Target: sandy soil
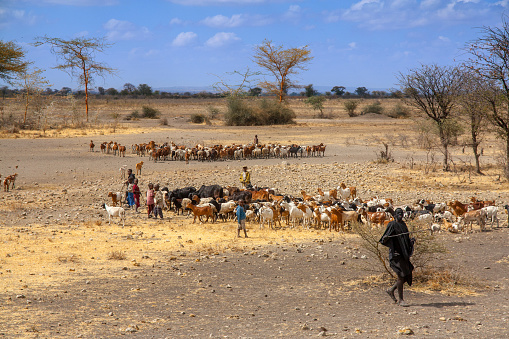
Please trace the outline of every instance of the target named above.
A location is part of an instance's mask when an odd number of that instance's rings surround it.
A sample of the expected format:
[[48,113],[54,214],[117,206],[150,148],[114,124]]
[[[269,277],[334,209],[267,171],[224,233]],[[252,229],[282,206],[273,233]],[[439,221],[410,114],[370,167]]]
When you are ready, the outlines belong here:
[[[365,116],[346,120],[299,119],[297,125],[244,128],[226,128],[220,125],[191,125],[182,117],[171,118],[167,127],[147,120],[126,125],[114,134],[77,136],[70,138],[0,139],[0,174],[17,172],[19,176],[14,191],[0,193],[0,319],[0,335],[7,337],[55,337],[112,338],[127,335],[139,338],[266,338],[270,337],[301,338],[321,335],[341,337],[383,338],[399,336],[400,332],[413,332],[418,337],[447,338],[491,338],[508,336],[508,231],[505,213],[501,217],[501,227],[465,234],[439,233],[437,238],[449,251],[432,265],[456,273],[458,287],[449,287],[445,281],[434,288],[419,283],[406,290],[409,308],[395,306],[383,291],[391,281],[374,270],[377,261],[361,246],[356,234],[302,229],[260,230],[257,224],[248,224],[249,238],[236,239],[233,221],[192,225],[189,218],[165,212],[165,221],[154,221],[129,209],[126,227],[107,223],[107,217],[99,205],[108,201],[107,192],[121,189],[118,167],[125,164],[132,168],[141,159],[129,152],[125,158],[88,151],[88,143],[113,140],[126,145],[153,140],[158,142],[171,141],[184,145],[247,143],[257,134],[261,142],[316,144],[322,142],[328,146],[324,157],[213,162],[149,162],[146,157],[140,183],[143,192],[149,182],[158,182],[170,188],[207,184],[236,185],[240,168],[245,164],[250,167],[255,183],[297,196],[301,189],[315,195],[318,187],[325,189],[334,188],[341,182],[356,186],[362,198],[376,195],[393,198],[396,204],[412,203],[422,198],[438,201],[478,199],[495,199],[500,207],[509,201],[509,186],[496,168],[486,167],[486,176],[475,176],[469,171],[442,173],[439,164],[427,162],[427,154],[416,146],[415,136],[407,121]],[[375,162],[383,140],[392,140],[393,163],[381,164]],[[486,147],[484,164],[496,163],[496,150]],[[458,148],[454,152],[458,164],[468,164],[471,159]],[[122,260],[109,260],[117,252]]]

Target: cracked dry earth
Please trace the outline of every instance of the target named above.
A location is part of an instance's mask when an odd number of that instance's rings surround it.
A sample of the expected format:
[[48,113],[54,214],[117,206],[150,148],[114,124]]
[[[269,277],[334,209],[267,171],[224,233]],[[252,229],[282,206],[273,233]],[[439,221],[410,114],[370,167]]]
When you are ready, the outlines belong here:
[[[141,159],[131,153],[121,158],[86,151],[90,136],[67,139],[42,139],[0,140],[3,152],[0,164],[1,173],[19,171],[17,189],[0,193],[0,320],[0,337],[13,338],[122,338],[303,338],[319,336],[369,338],[388,338],[410,335],[420,338],[504,338],[509,336],[508,248],[509,230],[502,214],[500,226],[466,234],[439,233],[436,238],[446,246],[447,252],[431,264],[438,269],[449,269],[457,273],[458,280],[471,282],[456,289],[438,285],[431,288],[417,284],[406,290],[407,309],[394,305],[384,291],[392,281],[371,269],[378,264],[363,247],[355,234],[281,227],[276,230],[260,230],[256,223],[248,223],[249,238],[236,238],[234,221],[192,224],[192,219],[166,212],[164,221],[148,220],[144,214],[128,210],[126,227],[107,223],[106,213],[98,207],[108,199],[106,192],[120,190],[118,168],[125,163],[132,167]],[[509,201],[508,184],[495,181],[496,175],[464,181],[456,175],[430,174],[430,179],[404,166],[409,154],[419,159],[418,151],[400,148],[394,150],[396,161],[386,166],[372,163],[377,147],[366,142],[346,145],[335,141],[335,129],[322,126],[311,128],[298,125],[295,132],[317,143],[330,139],[325,158],[251,160],[246,162],[258,184],[298,196],[301,188],[315,195],[317,188],[334,188],[342,181],[357,186],[360,196],[366,198],[376,195],[393,197],[397,204],[411,203],[423,196],[434,201],[468,200],[470,196],[496,200],[500,206]],[[162,162],[156,164],[146,161],[142,175],[138,176],[143,192],[148,182],[160,182],[169,188],[207,184],[235,185],[243,162],[192,163]],[[180,131],[170,131],[184,140],[235,141],[254,134],[254,130],[236,130],[223,134],[212,127],[195,131],[182,127]],[[102,138],[121,140],[125,145],[140,135],[121,134]],[[143,139],[165,140],[167,131],[143,134]],[[271,127],[257,131],[260,138],[267,138]],[[107,259],[115,253],[121,253],[120,260]]]

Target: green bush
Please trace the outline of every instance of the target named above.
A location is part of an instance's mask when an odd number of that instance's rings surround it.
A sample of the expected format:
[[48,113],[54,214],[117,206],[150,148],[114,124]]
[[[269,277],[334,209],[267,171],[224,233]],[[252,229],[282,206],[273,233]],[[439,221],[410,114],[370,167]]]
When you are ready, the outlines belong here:
[[384,112],[384,108],[379,101],[376,101],[375,103],[367,105],[362,109],[361,114],[366,114],[370,113],[381,114]]
[[350,117],[355,117],[356,115],[355,111],[357,108],[359,103],[355,100],[348,100],[343,103],[345,109]]
[[281,104],[275,101],[267,100],[256,101],[256,103],[248,102],[237,97],[229,97],[227,103],[227,111],[224,117],[226,124],[230,126],[243,126],[266,125],[274,125],[294,123],[295,113],[289,108],[285,104]]
[[160,116],[160,112],[156,109],[152,108],[148,106],[143,106],[142,109],[142,117],[145,118],[155,119],[159,117]]
[[191,122],[194,123],[202,123],[206,120],[205,119],[204,115],[200,114],[192,114],[191,117]]
[[405,118],[409,117],[410,113],[410,112],[409,108],[401,103],[397,103],[395,107],[388,112],[387,115],[392,118]]

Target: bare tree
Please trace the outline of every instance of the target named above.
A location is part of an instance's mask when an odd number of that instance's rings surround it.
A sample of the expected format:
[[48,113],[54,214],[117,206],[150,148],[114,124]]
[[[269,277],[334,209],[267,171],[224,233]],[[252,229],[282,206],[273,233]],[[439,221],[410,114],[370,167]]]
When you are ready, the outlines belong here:
[[215,75],[219,80],[212,85],[215,90],[231,97],[239,97],[244,95],[248,95],[248,91],[250,90],[251,83],[256,80],[256,78],[261,74],[258,72],[253,72],[247,67],[245,72],[235,71],[231,72],[227,72],[225,76],[221,76]]
[[254,61],[262,68],[270,72],[275,77],[275,81],[262,81],[259,86],[274,94],[278,97],[280,103],[283,101],[289,88],[296,87],[296,83],[292,82],[289,76],[297,74],[300,71],[306,70],[305,65],[313,59],[311,52],[307,45],[300,48],[294,48],[284,49],[284,45],[275,45],[269,40],[265,40],[262,44],[255,47]]
[[462,73],[458,67],[449,66],[427,65],[423,65],[419,68],[410,70],[407,75],[400,73],[398,76],[398,83],[405,95],[405,100],[408,104],[417,108],[435,123],[440,141],[444,157],[443,162],[443,171],[449,171],[449,147],[451,143],[457,136],[458,132],[457,125],[452,118],[452,114],[455,107],[462,88]]
[[489,118],[497,130],[500,137],[505,141],[506,147],[505,151],[506,157],[504,172],[507,178],[509,178],[509,22],[507,17],[503,17],[502,23],[502,27],[495,27],[483,26],[481,29],[481,36],[467,45],[466,49],[472,56],[469,62],[470,69],[476,72],[482,77],[488,80],[494,81],[498,87],[498,94],[492,93],[486,97],[490,106]]
[[56,55],[63,62],[53,68],[62,70],[66,72],[72,77],[78,76],[80,82],[85,88],[86,121],[89,121],[88,117],[89,107],[88,103],[89,91],[89,86],[93,84],[93,79],[95,75],[102,76],[106,74],[115,74],[115,70],[102,63],[96,61],[95,53],[102,52],[107,48],[111,46],[111,44],[104,42],[104,38],[88,38],[80,37],[70,40],[66,40],[59,38],[52,38],[45,36],[36,38],[35,46],[46,44],[50,45],[52,53]]
[[475,159],[477,174],[483,174],[480,168],[480,146],[483,140],[483,135],[485,131],[488,120],[490,108],[490,100],[493,96],[495,87],[493,82],[481,77],[467,68],[464,71],[463,81],[465,89],[459,99],[461,107],[460,113],[467,121],[470,133],[471,146]]
[[20,74],[18,83],[24,90],[23,94],[25,103],[25,110],[23,124],[26,125],[27,119],[27,114],[32,96],[37,96],[42,94],[43,88],[47,86],[51,86],[49,82],[45,78],[42,74],[43,70],[34,67],[33,71],[29,72],[27,68],[22,74]]

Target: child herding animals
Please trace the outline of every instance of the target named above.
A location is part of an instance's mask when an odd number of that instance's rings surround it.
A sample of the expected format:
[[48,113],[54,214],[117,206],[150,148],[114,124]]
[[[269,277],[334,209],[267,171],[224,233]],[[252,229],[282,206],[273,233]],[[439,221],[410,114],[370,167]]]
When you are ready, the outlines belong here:
[[149,182],[148,187],[146,199],[147,209],[148,218],[151,218],[154,207],[154,198],[155,194],[153,184]]

